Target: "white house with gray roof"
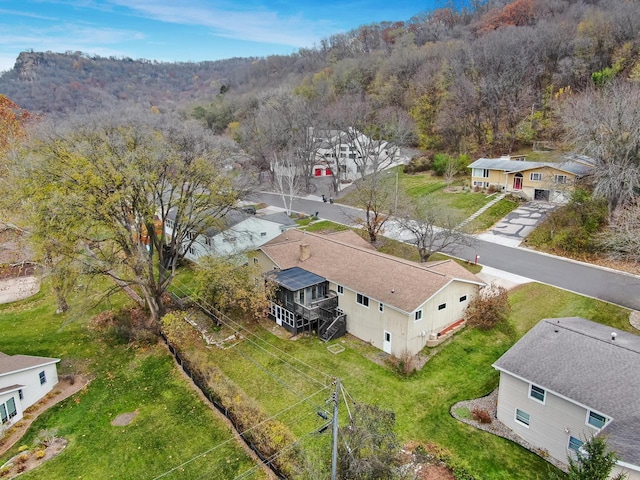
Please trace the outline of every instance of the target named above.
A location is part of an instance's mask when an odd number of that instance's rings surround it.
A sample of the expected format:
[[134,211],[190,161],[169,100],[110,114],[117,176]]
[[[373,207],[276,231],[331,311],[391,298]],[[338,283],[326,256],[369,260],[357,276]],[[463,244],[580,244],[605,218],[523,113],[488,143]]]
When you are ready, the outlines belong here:
[[[185,247],[185,258],[197,262],[200,257],[207,256],[229,257],[228,256],[243,254],[256,248],[287,230],[298,226],[285,212],[278,212],[266,214],[256,214],[241,210],[233,210],[226,214],[218,228],[210,228],[201,233],[193,233],[194,240],[190,245]],[[165,231],[167,235],[171,236],[173,232],[175,215],[170,211],[165,226]]]
[[8,355],[0,352],[0,423],[10,425],[22,419],[24,411],[49,393],[58,382],[57,369],[56,365],[60,360],[55,358],[21,355]]
[[550,456],[567,464],[567,457],[580,448],[582,444],[594,435],[606,435],[609,447],[620,457],[615,472],[624,471],[630,480],[640,480],[640,336],[621,331],[578,317],[542,320],[492,365],[500,372],[500,379],[497,414],[499,420],[532,445],[548,452]]

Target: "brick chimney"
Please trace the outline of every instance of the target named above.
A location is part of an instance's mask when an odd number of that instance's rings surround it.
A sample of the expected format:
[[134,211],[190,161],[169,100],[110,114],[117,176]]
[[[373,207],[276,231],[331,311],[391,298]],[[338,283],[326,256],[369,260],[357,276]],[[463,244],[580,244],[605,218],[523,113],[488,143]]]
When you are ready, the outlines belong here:
[[303,262],[309,258],[310,258],[311,254],[310,250],[310,246],[309,244],[301,243],[300,246],[300,252],[299,259],[302,263]]

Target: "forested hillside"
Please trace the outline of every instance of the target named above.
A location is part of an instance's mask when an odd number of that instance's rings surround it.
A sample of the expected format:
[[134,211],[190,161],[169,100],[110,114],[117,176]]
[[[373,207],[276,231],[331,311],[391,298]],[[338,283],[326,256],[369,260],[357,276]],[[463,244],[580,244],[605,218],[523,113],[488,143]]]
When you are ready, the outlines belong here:
[[468,10],[456,11],[446,8],[418,14],[405,22],[364,25],[355,30],[323,39],[317,46],[289,55],[195,63],[160,63],[152,61],[89,56],[79,52],[61,54],[25,52],[18,58],[14,69],[0,77],[0,92],[28,111],[49,114],[96,108],[119,100],[167,109],[192,111],[197,104],[196,115],[219,133],[229,126],[247,128],[267,96],[285,91],[309,104],[326,119],[346,102],[365,102],[369,112],[394,112],[394,117],[408,114],[415,127],[405,141],[423,149],[462,152],[506,153],[536,140],[555,140],[561,137],[562,124],[554,115],[554,107],[561,100],[614,77],[640,80],[640,3],[636,0],[487,0]]

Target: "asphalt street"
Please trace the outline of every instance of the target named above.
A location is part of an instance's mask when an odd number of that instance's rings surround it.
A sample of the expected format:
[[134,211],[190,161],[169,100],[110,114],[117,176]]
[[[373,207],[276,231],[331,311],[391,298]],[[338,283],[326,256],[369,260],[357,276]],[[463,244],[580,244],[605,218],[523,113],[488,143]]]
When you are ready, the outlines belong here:
[[[478,263],[484,265],[577,293],[609,302],[635,310],[640,310],[640,277],[525,249],[485,241],[475,238],[471,247],[461,247],[451,254],[473,262],[478,254],[479,259]],[[292,207],[294,211],[312,214],[318,212],[319,217],[343,224],[354,225],[357,218],[364,218],[361,210],[337,204],[324,203],[314,198],[295,198]],[[255,200],[279,207],[283,206],[282,200],[278,194],[260,193],[253,196]]]

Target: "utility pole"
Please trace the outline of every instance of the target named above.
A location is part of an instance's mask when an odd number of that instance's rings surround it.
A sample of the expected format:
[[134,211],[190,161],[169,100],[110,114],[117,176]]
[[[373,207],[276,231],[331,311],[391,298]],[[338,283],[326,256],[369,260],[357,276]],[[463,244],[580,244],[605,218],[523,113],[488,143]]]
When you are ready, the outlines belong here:
[[338,409],[340,386],[340,379],[336,379],[336,389],[333,395],[332,394],[334,405],[333,420],[332,443],[332,473],[331,480],[337,480],[337,471],[338,449]]

